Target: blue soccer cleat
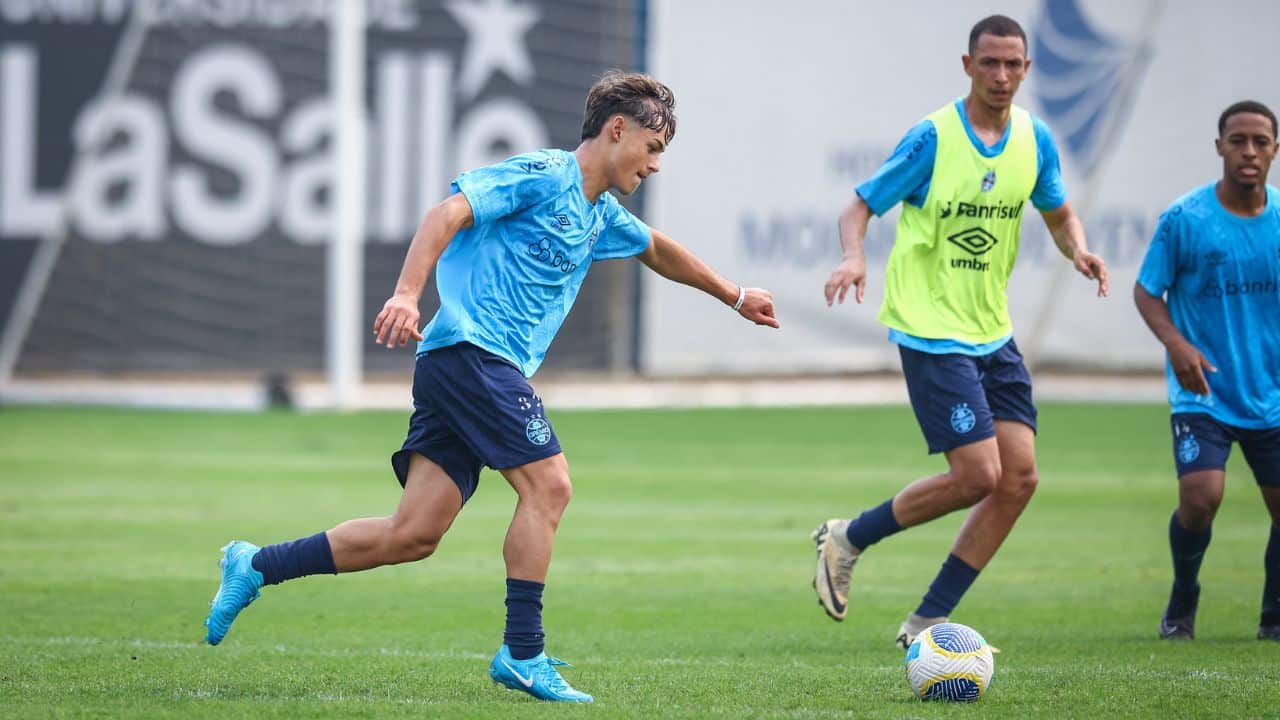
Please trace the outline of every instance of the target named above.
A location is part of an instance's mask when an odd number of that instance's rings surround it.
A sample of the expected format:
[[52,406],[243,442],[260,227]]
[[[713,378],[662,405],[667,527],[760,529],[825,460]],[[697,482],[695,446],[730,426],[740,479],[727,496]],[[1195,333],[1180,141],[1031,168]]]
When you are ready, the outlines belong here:
[[225,636],[234,620],[241,611],[259,597],[259,590],[264,582],[262,574],[252,567],[251,560],[260,548],[250,543],[242,541],[233,541],[222,548],[224,555],[219,564],[222,569],[222,579],[218,590],[210,604],[210,612],[204,623],[207,629],[205,641],[211,645],[218,645]]
[[503,644],[490,663],[489,673],[494,682],[513,690],[523,691],[541,700],[563,702],[591,703],[594,699],[591,695],[575,690],[561,676],[556,668],[571,666],[565,662],[542,653],[530,659],[516,660],[511,655],[508,646]]

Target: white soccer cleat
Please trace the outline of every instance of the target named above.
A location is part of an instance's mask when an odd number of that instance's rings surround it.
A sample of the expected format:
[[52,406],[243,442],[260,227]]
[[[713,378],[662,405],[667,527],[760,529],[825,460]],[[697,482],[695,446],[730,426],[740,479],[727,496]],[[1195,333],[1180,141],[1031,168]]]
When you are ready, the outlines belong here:
[[817,554],[817,563],[813,583],[819,602],[829,617],[841,622],[847,614],[848,596],[853,568],[860,556],[860,552],[849,544],[845,536],[849,520],[831,519],[819,526],[811,535],[815,543]]
[[935,625],[948,622],[948,616],[943,616],[926,618],[911,612],[899,628],[896,643],[901,649],[908,649],[917,636],[926,629]]

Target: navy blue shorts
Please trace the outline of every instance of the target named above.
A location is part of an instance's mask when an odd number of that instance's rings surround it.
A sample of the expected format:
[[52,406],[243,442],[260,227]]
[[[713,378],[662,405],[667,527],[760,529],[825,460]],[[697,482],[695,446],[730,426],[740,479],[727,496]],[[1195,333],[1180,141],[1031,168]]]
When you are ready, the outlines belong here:
[[1234,441],[1238,442],[1258,485],[1268,487],[1280,487],[1280,428],[1254,429],[1241,428],[1223,423],[1205,413],[1175,413],[1170,416],[1173,439],[1173,451],[1178,477],[1201,470],[1224,470]]
[[407,482],[410,454],[416,452],[442,467],[460,489],[464,504],[476,490],[482,466],[498,469],[512,468],[559,454],[562,450],[550,422],[546,419],[541,400],[513,363],[467,342],[428,351],[417,356],[412,390],[414,409],[402,448],[391,456],[392,467],[402,486]]
[[1030,376],[1014,341],[1010,340],[998,350],[985,356],[971,356],[960,354],[933,354],[899,346],[903,370],[911,403],[931,453],[944,452],[995,436],[995,419],[1021,422],[1036,431],[1037,411],[1033,403]]

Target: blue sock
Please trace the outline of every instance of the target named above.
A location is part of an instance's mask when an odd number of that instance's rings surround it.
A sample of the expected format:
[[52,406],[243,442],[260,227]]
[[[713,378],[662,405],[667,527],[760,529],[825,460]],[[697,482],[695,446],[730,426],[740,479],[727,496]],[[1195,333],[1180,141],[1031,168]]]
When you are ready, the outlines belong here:
[[1176,510],[1170,519],[1169,536],[1174,574],[1174,581],[1169,603],[1165,615],[1169,618],[1180,618],[1195,612],[1200,588],[1198,581],[1198,575],[1203,558],[1211,539],[1211,526],[1198,533],[1182,528]]
[[915,613],[922,617],[930,617],[949,616],[968,589],[977,578],[979,571],[953,554],[949,554]]
[[873,544],[888,536],[900,531],[901,527],[892,514],[892,498],[880,505],[864,512],[857,518],[850,522],[846,531],[846,536],[851,544],[859,550],[864,550]]
[[1273,524],[1270,531],[1270,536],[1265,555],[1265,579],[1261,620],[1260,625],[1280,625],[1280,528]]
[[535,657],[544,650],[544,635],[541,621],[542,595],[545,585],[538,582],[509,578],[506,580],[507,592],[506,601],[507,612],[504,642],[508,647],[514,659],[523,660]]
[[265,585],[277,584],[284,581],[304,576],[323,573],[336,574],[336,570],[330,545],[326,533],[322,532],[315,535],[289,542],[281,543],[262,547],[252,558],[251,565],[263,575]]

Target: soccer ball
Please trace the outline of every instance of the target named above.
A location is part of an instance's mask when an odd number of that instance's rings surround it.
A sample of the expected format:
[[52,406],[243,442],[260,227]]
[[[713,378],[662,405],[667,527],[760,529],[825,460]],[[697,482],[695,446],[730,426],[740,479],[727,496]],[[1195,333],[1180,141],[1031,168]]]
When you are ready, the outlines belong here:
[[917,636],[907,650],[904,667],[909,684],[917,697],[923,700],[972,701],[981,698],[989,686],[994,672],[994,662],[991,648],[981,634],[969,627],[955,623],[943,623],[927,628]]

